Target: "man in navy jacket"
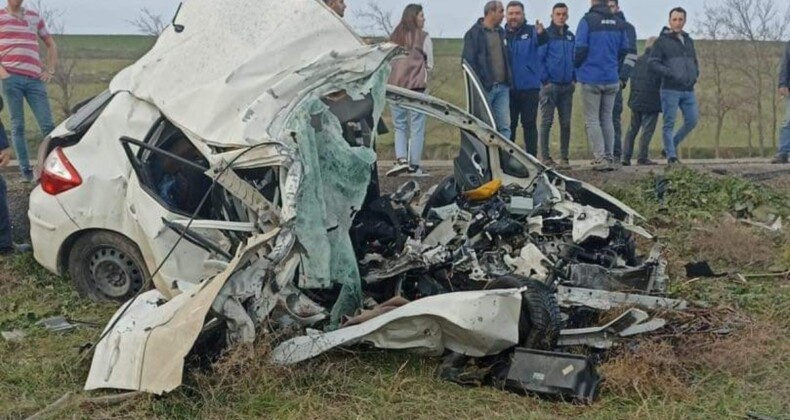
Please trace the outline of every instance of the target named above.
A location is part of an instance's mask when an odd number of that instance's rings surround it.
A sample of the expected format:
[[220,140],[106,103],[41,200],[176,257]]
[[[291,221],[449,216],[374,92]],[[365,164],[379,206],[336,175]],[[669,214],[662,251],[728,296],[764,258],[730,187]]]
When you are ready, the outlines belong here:
[[539,47],[544,44],[548,39],[545,29],[539,21],[533,26],[526,22],[523,3],[519,1],[511,1],[506,8],[507,23],[505,32],[509,54],[509,62],[512,75],[512,83],[510,93],[511,138],[514,142],[520,118],[523,129],[527,153],[536,156],[538,152],[538,140],[537,117],[540,95],[542,66],[539,57]]
[[[687,14],[683,8],[677,7],[670,11],[669,27],[665,27],[655,44],[649,60],[651,68],[662,77],[661,96],[664,123],[663,128],[664,150],[667,156],[669,166],[679,165],[677,150],[680,144],[695,128],[699,121],[699,107],[695,92],[695,86],[700,75],[699,64],[693,40],[688,33],[683,30],[686,23]],[[678,110],[683,114],[684,122],[681,128],[675,133],[675,126]]]
[[555,109],[559,117],[560,129],[560,162],[557,169],[570,169],[569,156],[573,102],[575,87],[574,50],[575,36],[566,24],[569,16],[569,7],[564,3],[557,3],[552,9],[552,25],[546,30],[549,39],[547,44],[540,47],[539,55],[543,71],[541,76],[542,88],[540,98],[541,117],[540,138],[541,158],[546,165],[555,166],[550,150],[550,134],[554,119]]
[[614,138],[613,112],[616,95],[620,88],[620,62],[631,50],[624,21],[614,15],[603,0],[591,0],[592,8],[580,21],[576,34],[575,55],[576,77],[582,85],[586,131],[594,156],[593,169],[600,171],[614,170],[614,158],[613,154]]

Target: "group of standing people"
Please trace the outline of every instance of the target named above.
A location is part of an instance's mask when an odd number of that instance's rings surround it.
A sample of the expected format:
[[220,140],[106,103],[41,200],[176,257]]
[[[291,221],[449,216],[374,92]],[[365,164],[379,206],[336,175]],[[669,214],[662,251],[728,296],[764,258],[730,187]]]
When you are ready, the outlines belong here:
[[[478,78],[492,113],[496,129],[504,136],[515,142],[518,125],[522,126],[526,152],[541,158],[545,165],[562,169],[570,169],[569,151],[571,139],[573,104],[578,83],[582,97],[586,135],[593,154],[593,170],[608,171],[631,165],[635,152],[637,165],[657,165],[649,156],[650,143],[663,113],[662,154],[669,166],[679,165],[679,146],[697,126],[700,117],[695,88],[700,75],[700,68],[693,38],[684,30],[688,12],[680,6],[670,9],[668,23],[657,37],[648,37],[642,56],[638,55],[636,29],[625,17],[618,0],[591,0],[591,7],[580,21],[574,34],[567,23],[571,13],[566,3],[556,3],[552,8],[550,25],[546,28],[539,20],[532,24],[526,20],[524,3],[517,1],[488,1],[484,7],[484,15],[465,33],[462,57]],[[433,44],[425,29],[425,17],[422,5],[410,4],[405,9],[401,20],[389,39],[405,49],[406,54],[393,60],[390,84],[420,92],[427,92],[430,72],[434,69]],[[425,138],[425,115],[394,106],[392,112],[395,135],[396,163],[388,175],[407,174],[426,175],[420,165]],[[790,43],[788,45],[779,79],[780,93],[788,98],[788,116],[781,132],[780,149],[773,163],[787,163],[790,155]],[[559,121],[560,154],[558,163],[552,158],[550,143],[556,113]],[[627,104],[631,111],[631,120],[624,137],[622,118],[625,104],[624,91],[630,82],[630,94]],[[341,17],[345,10],[345,0],[325,0]],[[679,112],[683,117],[683,124],[676,130]]]
[[[541,158],[546,165],[568,169],[573,99],[578,82],[583,100],[586,133],[594,157],[593,169],[606,171],[630,165],[637,136],[642,131],[637,161],[641,165],[656,165],[648,158],[649,144],[657,125],[659,114],[664,113],[664,151],[669,165],[678,164],[677,147],[697,125],[699,114],[694,88],[699,76],[699,67],[693,41],[683,29],[686,22],[686,11],[680,7],[670,10],[669,26],[663,29],[660,37],[648,39],[645,53],[638,58],[636,30],[626,19],[617,0],[591,0],[591,8],[581,20],[575,33],[568,27],[569,9],[563,2],[553,5],[550,27],[545,28],[539,20],[533,25],[526,21],[523,2],[511,1],[505,6],[501,1],[489,1],[484,8],[484,16],[465,34],[463,57],[479,78],[493,114],[497,131],[514,141],[519,122],[523,128],[526,151]],[[549,142],[555,111],[560,123],[560,163],[552,159]],[[632,111],[631,124],[623,143],[622,116],[624,106],[623,91],[631,81],[631,94],[628,104]],[[676,133],[675,123],[679,109],[684,117],[684,125]],[[541,123],[538,130],[538,109],[541,115]],[[506,17],[506,27],[500,26]]]

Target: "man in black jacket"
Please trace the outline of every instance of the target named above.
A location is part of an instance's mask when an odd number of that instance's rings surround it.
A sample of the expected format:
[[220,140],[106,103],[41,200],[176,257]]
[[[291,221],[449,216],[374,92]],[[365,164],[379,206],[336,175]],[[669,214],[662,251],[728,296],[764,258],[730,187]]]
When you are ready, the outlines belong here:
[[510,97],[510,89],[512,78],[509,62],[509,54],[505,42],[505,33],[501,25],[504,18],[504,4],[500,1],[489,1],[484,8],[484,17],[479,19],[475,25],[465,33],[462,57],[472,68],[481,82],[494,118],[497,131],[507,138],[511,138]]
[[787,99],[787,113],[780,134],[780,144],[778,152],[772,163],[779,164],[787,164],[790,156],[790,43],[788,43],[784,54],[781,63],[779,78],[779,93]]
[[615,132],[613,149],[613,153],[615,160],[620,159],[622,152],[622,115],[624,107],[623,91],[626,87],[636,62],[637,56],[637,39],[635,27],[630,23],[627,20],[619,5],[619,0],[608,0],[608,5],[613,14],[621,19],[625,22],[626,32],[631,48],[627,55],[620,58],[620,89],[615,98],[615,103],[613,111],[613,123]]
[[[649,62],[651,68],[662,77],[661,95],[662,109],[664,115],[663,138],[664,148],[670,167],[679,163],[677,149],[681,142],[691,133],[698,123],[699,119],[699,109],[694,89],[699,76],[699,65],[693,41],[688,33],[683,31],[686,21],[687,13],[682,7],[671,9],[669,27],[664,28],[651,53]],[[674,129],[678,108],[683,113],[684,123],[680,130],[675,133]]]
[[622,160],[623,166],[630,166],[636,138],[641,128],[642,134],[637,163],[641,165],[656,165],[649,158],[649,145],[655,131],[661,109],[661,99],[660,95],[661,83],[661,77],[651,70],[648,62],[653,46],[658,38],[652,37],[647,40],[645,53],[637,60],[631,80],[631,90],[629,102],[629,107],[632,111],[630,128],[625,138],[624,150]]

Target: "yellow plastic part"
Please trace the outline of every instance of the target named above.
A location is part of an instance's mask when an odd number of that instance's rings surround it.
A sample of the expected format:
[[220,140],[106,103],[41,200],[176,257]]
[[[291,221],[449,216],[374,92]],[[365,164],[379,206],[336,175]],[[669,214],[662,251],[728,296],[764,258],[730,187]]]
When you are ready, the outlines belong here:
[[468,191],[463,193],[464,198],[471,201],[483,201],[488,200],[495,196],[502,186],[502,180],[498,179],[497,179],[485,184],[474,190]]

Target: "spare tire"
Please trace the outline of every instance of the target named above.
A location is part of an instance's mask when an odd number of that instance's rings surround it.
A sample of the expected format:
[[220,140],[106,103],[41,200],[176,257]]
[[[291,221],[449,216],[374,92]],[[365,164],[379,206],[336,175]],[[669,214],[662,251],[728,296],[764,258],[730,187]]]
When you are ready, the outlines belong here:
[[532,349],[551,351],[556,347],[562,325],[561,315],[559,305],[554,291],[544,283],[536,280],[514,275],[500,277],[488,283],[485,290],[508,289],[527,287],[526,291],[522,294],[522,302],[521,315],[519,323],[519,343],[521,347]]

